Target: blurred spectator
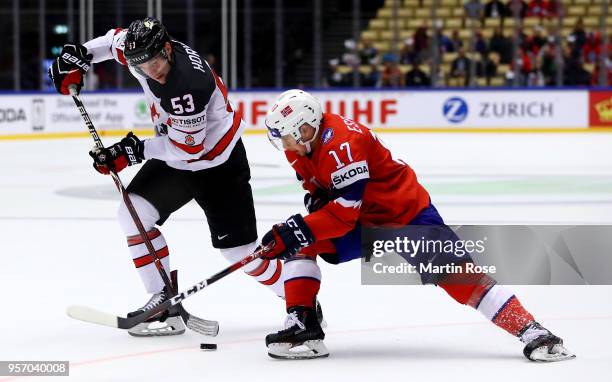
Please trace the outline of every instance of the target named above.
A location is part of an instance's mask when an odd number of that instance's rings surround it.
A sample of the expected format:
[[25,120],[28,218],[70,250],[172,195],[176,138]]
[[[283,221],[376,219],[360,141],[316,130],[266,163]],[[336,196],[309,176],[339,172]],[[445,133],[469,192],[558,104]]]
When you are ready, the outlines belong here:
[[360,58],[357,51],[357,47],[355,41],[351,39],[347,39],[344,43],[345,51],[342,56],[341,61],[344,65],[349,65],[347,66],[355,67],[359,66],[360,62]]
[[452,61],[451,68],[451,78],[461,78],[465,79],[465,85],[467,86],[470,82],[471,78],[470,77],[470,69],[471,61],[466,55],[465,49],[461,48],[458,52],[458,56]]
[[483,57],[485,57],[488,51],[487,44],[483,36],[482,31],[478,30],[475,33],[474,47],[474,51],[478,53]]
[[608,56],[605,60],[604,65],[604,70],[606,73],[604,77],[605,84],[599,84],[600,69],[600,65],[599,60],[596,64],[591,77],[591,84],[597,86],[599,85],[604,86],[608,86],[612,85],[612,48],[608,52]]
[[391,53],[388,53],[383,56],[383,68],[381,72],[381,86],[384,87],[394,87],[392,88],[402,87],[405,85],[404,81],[404,77],[401,72],[400,68],[397,62],[397,58]]
[[489,52],[488,54],[481,56],[483,57],[482,61],[478,64],[478,75],[485,78],[487,86],[489,86],[493,77],[497,76],[497,70],[499,63],[500,58],[498,54],[494,52]]
[[339,59],[333,59],[329,61],[328,73],[326,79],[327,85],[331,87],[345,87],[349,85],[348,76],[339,72]]
[[450,38],[443,33],[443,29],[441,28],[437,28],[436,31],[436,35],[438,46],[439,49],[442,54],[445,53],[454,52],[455,50],[454,45]]
[[460,35],[459,30],[453,30],[452,33],[451,40],[453,47],[453,52],[458,52],[462,47],[463,49],[463,41],[460,37]]
[[552,86],[556,84],[557,63],[556,58],[556,54],[557,50],[554,36],[549,36],[547,43],[541,48],[538,54],[537,61],[538,72],[540,72],[545,86]]
[[508,3],[509,16],[514,17],[518,16],[520,19],[524,19],[526,16],[528,7],[525,1],[523,0],[510,0]]
[[577,58],[579,57],[581,52],[582,48],[586,41],[586,34],[582,17],[579,17],[577,20],[573,30],[568,37],[568,42],[573,44],[572,57]]
[[521,46],[526,49],[528,48],[528,36],[525,32],[522,26],[516,29],[516,36],[518,45]]
[[411,69],[406,73],[405,79],[405,83],[406,87],[427,87],[431,86],[431,81],[425,72],[421,69],[418,61],[413,64]]
[[547,40],[543,34],[544,30],[540,25],[534,27],[533,34],[534,35],[526,37],[525,46],[529,51],[536,55],[537,55],[541,48],[546,44]]
[[587,36],[585,43],[582,48],[582,57],[584,62],[593,63],[597,61],[601,52],[602,44],[599,32],[590,32]]
[[501,63],[505,64],[509,64],[512,60],[512,42],[509,38],[505,37],[501,28],[500,27],[496,27],[492,36],[489,42],[489,50],[495,52],[499,54]]
[[378,50],[374,46],[372,41],[365,37],[362,41],[362,46],[359,52],[360,60],[362,65],[372,64],[378,62]]
[[484,10],[484,14],[485,18],[499,18],[503,19],[504,17],[508,16],[508,9],[506,5],[502,1],[498,0],[490,0],[485,6]]
[[445,87],[447,86],[446,79],[446,74],[441,66],[437,65],[435,80],[432,81],[432,86],[437,88],[441,87]]
[[518,81],[521,86],[527,86],[529,76],[535,68],[534,63],[533,57],[529,51],[522,45],[519,49],[518,56],[514,64],[518,69],[519,79]]
[[404,43],[400,51],[400,63],[403,65],[410,65],[414,63],[417,59],[417,54],[414,49],[414,40],[411,38],[407,38]]
[[464,5],[465,14],[467,18],[472,19],[481,19],[483,14],[483,5],[482,5],[480,0],[468,0]]
[[564,85],[571,86],[589,86],[591,82],[591,74],[584,68],[582,58],[580,57],[574,57],[570,55],[566,60],[564,67]]
[[563,5],[561,1],[562,0],[549,0],[549,18],[561,16],[563,15]]
[[368,71],[362,76],[361,85],[363,87],[381,87],[380,80],[380,72],[377,63],[371,63]]
[[550,13],[550,3],[546,0],[531,0],[528,6],[527,13],[527,17],[535,17],[544,18],[549,17]]
[[414,50],[418,57],[421,59],[425,58],[429,53],[429,37],[427,33],[427,26],[425,25],[420,26],[422,27],[418,27],[414,34]]
[[511,70],[510,70],[505,73],[505,77],[504,79],[505,81],[503,86],[510,87],[514,86],[514,80],[515,76],[513,71]]

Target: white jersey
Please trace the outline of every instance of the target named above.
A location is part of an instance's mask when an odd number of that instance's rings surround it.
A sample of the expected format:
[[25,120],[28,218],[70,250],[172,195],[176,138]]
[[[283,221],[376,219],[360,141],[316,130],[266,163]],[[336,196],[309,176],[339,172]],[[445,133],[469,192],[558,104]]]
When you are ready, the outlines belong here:
[[[144,159],[158,159],[164,161],[173,168],[195,171],[218,166],[227,160],[245,127],[240,115],[228,99],[225,85],[208,64],[193,49],[178,41],[172,40],[174,61],[165,84],[161,84],[140,74],[133,68],[128,66],[129,70],[139,82],[145,93],[152,121],[160,135],[154,138],[144,140]],[[123,53],[125,35],[127,31],[119,29],[111,29],[104,35],[83,44],[93,56],[92,63],[113,59],[122,64],[127,65]]]

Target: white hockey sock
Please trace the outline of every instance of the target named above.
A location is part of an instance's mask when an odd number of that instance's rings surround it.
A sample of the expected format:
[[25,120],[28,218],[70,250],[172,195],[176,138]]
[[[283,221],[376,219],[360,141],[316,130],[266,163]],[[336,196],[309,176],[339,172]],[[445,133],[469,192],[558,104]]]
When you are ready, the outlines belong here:
[[[152,294],[161,291],[165,285],[157,269],[153,259],[140,235],[134,235],[127,238],[128,244],[134,263],[148,293]],[[157,257],[159,258],[167,274],[170,275],[169,252],[165,239],[159,230],[154,228],[146,233],[151,241],[156,252]]]
[[[123,201],[118,208],[118,219],[122,229],[128,240],[128,246],[136,267],[145,287],[146,291],[151,294],[161,291],[164,286],[163,281],[151,257],[127,208]],[[152,244],[168,275],[170,275],[169,252],[164,238],[160,231],[154,228],[156,223],[160,217],[158,212],[152,204],[142,197],[136,194],[129,194],[132,203]]]
[[[285,273],[283,269],[283,265],[281,261],[276,259],[272,260],[257,259],[243,267],[243,271],[254,278],[259,282],[267,286],[278,296],[284,298],[285,294],[284,287]],[[248,255],[254,252],[257,247],[257,241],[249,244],[237,247],[220,250],[224,257],[232,264],[239,261]]]
[[522,305],[511,289],[502,285],[496,284],[487,291],[476,308],[480,312],[488,319],[501,328],[515,336],[519,334],[523,328],[535,319]]

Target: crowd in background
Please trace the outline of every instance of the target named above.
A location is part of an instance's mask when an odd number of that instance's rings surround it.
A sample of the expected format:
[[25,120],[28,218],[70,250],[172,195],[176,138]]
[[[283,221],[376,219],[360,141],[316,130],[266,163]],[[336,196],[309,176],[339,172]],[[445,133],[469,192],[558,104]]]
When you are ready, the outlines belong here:
[[[481,28],[474,28],[472,37],[466,40],[461,38],[459,29],[454,29],[448,36],[439,24],[430,29],[426,23],[415,30],[412,36],[403,41],[400,49],[394,52],[381,52],[376,49],[372,41],[366,38],[357,43],[351,40],[345,41],[345,51],[343,55],[329,62],[327,85],[331,87],[349,87],[356,83],[364,87],[416,87],[471,86],[479,83],[489,85],[494,77],[502,78],[504,86],[517,85],[527,87],[556,86],[559,82],[566,86],[586,86],[599,84],[600,68],[600,56],[606,51],[603,68],[608,85],[612,85],[612,33],[608,36],[606,50],[599,30],[586,30],[582,18],[578,18],[572,32],[564,37],[556,33],[555,23],[549,23],[548,29],[539,25],[531,28],[519,27],[513,32],[504,32],[504,22],[509,16],[521,19],[528,17],[537,17],[543,20],[556,18],[564,13],[558,0],[532,0],[528,3],[522,0],[510,0],[506,3],[499,0],[491,0],[484,4],[479,0],[468,0],[464,5],[466,18],[477,19],[483,25],[487,18],[496,18],[500,21],[490,38],[484,38]],[[444,71],[442,63],[446,54],[452,54],[453,59]],[[350,72],[339,70],[341,66],[353,68]],[[435,76],[431,76],[429,68],[437,68]],[[515,51],[514,38],[517,43],[518,51]],[[400,70],[403,65],[407,70]]]

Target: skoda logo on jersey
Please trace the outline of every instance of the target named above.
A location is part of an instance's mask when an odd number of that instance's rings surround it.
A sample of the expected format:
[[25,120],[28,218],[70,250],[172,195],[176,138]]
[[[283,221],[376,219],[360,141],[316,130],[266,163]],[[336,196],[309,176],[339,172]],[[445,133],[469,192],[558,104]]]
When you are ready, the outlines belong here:
[[187,135],[185,138],[185,143],[190,146],[196,145],[195,144],[195,140],[192,135]]
[[333,131],[331,128],[327,128],[323,133],[322,136],[322,140],[323,144],[325,144],[330,141],[333,137]]
[[467,104],[463,98],[457,97],[454,97],[447,99],[443,106],[443,115],[449,122],[454,123],[458,123],[462,122],[467,118],[469,110]]

